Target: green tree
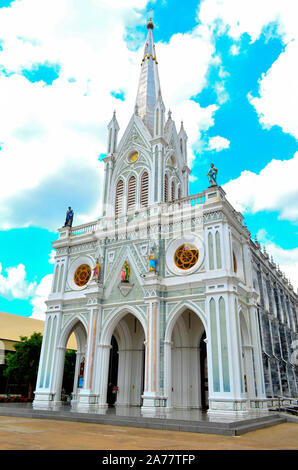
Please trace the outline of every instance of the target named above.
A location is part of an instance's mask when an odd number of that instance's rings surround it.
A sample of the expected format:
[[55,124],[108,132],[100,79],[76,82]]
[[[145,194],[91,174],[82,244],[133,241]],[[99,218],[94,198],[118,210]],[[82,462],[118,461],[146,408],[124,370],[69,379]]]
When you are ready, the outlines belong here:
[[63,383],[62,388],[66,389],[65,390],[65,393],[69,395],[73,390],[74,374],[75,370],[76,356],[76,351],[72,350],[66,350],[65,355],[64,370],[63,379]]
[[20,336],[20,342],[15,344],[15,353],[8,353],[7,366],[4,375],[8,377],[10,381],[13,380],[17,383],[22,383],[27,385],[28,389],[28,398],[32,400],[33,394],[33,388],[36,384],[42,340],[42,335],[39,333],[33,333],[29,338],[25,336]]

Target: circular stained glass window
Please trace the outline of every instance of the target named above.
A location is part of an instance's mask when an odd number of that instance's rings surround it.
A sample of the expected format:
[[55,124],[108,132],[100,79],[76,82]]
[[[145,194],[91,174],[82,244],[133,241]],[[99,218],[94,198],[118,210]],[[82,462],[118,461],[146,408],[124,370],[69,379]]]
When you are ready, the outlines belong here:
[[178,268],[183,270],[187,270],[191,268],[197,263],[199,256],[199,252],[196,246],[192,244],[182,244],[176,251],[174,257],[175,263]]
[[91,269],[89,265],[85,264],[81,265],[80,265],[75,272],[74,277],[74,281],[77,286],[84,286],[90,280],[91,274]]

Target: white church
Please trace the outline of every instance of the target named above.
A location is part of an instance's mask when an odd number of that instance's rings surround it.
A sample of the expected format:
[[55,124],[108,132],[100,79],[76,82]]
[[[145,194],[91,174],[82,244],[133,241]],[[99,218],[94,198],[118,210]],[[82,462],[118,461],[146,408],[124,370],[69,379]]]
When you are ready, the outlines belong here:
[[297,362],[293,348],[297,341],[297,313],[298,297],[292,286],[256,240],[252,241],[241,214],[230,205],[222,188],[214,181],[204,190],[201,194],[189,195],[189,170],[187,162],[187,135],[182,123],[178,132],[170,111],[166,112],[162,97],[153,35],[154,23],[150,20],[147,25],[148,30],[134,112],[120,141],[118,142],[119,127],[115,113],[108,126],[107,153],[104,162],[103,215],[95,222],[73,227],[71,223],[59,229],[59,238],[52,244],[56,252],[53,285],[47,301],[46,320],[33,408],[54,409],[60,406],[65,353],[69,337],[75,333],[77,348],[71,407],[77,411],[102,412],[111,404],[118,409],[125,407],[140,407],[140,412],[156,414],[177,409],[202,409],[211,413],[245,415],[258,410],[266,411],[269,403],[280,397],[297,398]]

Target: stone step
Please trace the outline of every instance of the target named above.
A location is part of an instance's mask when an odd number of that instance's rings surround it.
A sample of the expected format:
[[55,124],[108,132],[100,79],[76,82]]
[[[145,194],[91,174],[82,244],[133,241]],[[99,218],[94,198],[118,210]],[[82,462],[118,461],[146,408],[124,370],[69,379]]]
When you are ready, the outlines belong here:
[[179,431],[211,434],[230,435],[238,435],[266,427],[286,422],[287,418],[278,414],[252,418],[237,420],[229,422],[201,421],[190,421],[174,419],[124,416],[112,415],[100,415],[85,413],[59,411],[13,408],[0,407],[0,415],[13,416],[42,419],[61,420],[76,422],[84,422],[88,423],[143,428]]
[[251,423],[242,424],[241,426],[235,426],[235,435],[240,435],[249,432],[264,428],[273,426],[284,423],[288,420],[284,417],[279,416],[269,420],[261,420],[257,422]]

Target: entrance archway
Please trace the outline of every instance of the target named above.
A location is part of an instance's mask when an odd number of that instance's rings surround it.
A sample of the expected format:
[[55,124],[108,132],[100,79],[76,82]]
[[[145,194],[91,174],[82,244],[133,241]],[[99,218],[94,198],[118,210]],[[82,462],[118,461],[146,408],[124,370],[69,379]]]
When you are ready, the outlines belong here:
[[117,392],[116,392],[118,381],[118,373],[119,351],[118,342],[113,334],[111,341],[111,346],[109,362],[108,382],[107,395],[107,402],[109,406],[113,406],[115,404]]
[[111,348],[108,368],[107,387],[107,403],[118,406],[141,406],[141,399],[144,389],[144,355],[145,348],[144,343],[145,339],[145,335],[143,327],[139,320],[132,313],[128,313],[120,319],[113,332],[111,338]]
[[[58,360],[56,388],[56,393],[57,401],[64,401],[66,398],[71,401],[72,405],[76,404],[79,389],[84,387],[84,370],[86,349],[87,335],[85,327],[79,319],[75,319],[62,334],[58,355]],[[66,362],[67,351],[71,345],[74,347],[76,342],[75,358],[69,358]]]
[[207,356],[206,335],[205,330],[201,337],[199,345],[200,366],[201,382],[201,409],[203,410],[207,410],[208,408],[208,379]]
[[206,335],[204,326],[202,321],[196,313],[189,309],[184,309],[176,318],[176,320],[172,326],[172,333],[169,329],[166,334],[170,341],[165,340],[168,347],[166,357],[165,372],[166,376],[165,381],[165,393],[168,398],[168,408],[187,409],[191,408],[202,409],[208,408],[208,379],[207,366]]
[[249,398],[255,396],[254,383],[253,360],[252,353],[253,355],[253,350],[247,325],[247,323],[243,314],[241,310],[239,316],[240,321],[241,341],[242,358],[243,366],[243,371],[244,391]]

